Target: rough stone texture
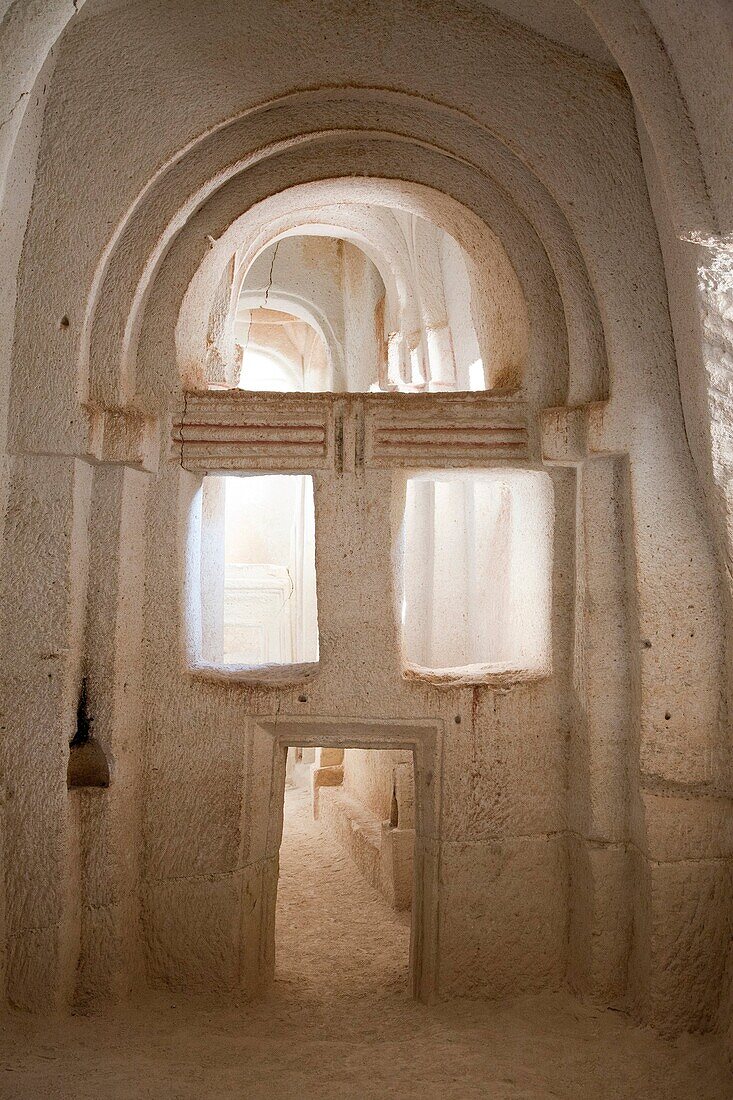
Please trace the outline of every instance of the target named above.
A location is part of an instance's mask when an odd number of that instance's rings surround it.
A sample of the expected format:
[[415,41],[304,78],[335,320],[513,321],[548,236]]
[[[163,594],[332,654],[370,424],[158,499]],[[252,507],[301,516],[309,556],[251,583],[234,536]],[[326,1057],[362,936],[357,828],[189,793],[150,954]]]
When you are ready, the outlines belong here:
[[[11,1003],[35,1009],[68,1003],[78,956],[78,846],[73,843],[73,809],[66,788],[68,744],[74,732],[71,723],[76,707],[82,652],[82,633],[87,567],[86,527],[90,508],[90,467],[71,458],[59,463],[49,458],[17,457],[12,463],[4,545],[12,547],[22,568],[3,575],[3,673],[2,690],[5,733],[2,743],[2,772],[6,781],[4,854],[6,861],[6,900],[5,911],[7,996]],[[12,657],[23,653],[22,664]]]
[[[412,976],[420,996],[495,997],[562,986],[627,1009],[664,1032],[733,1029],[731,906],[731,383],[730,12],[724,2],[705,0],[695,18],[680,0],[554,0],[540,12],[518,0],[351,5],[323,0],[296,8],[286,1],[133,3],[90,0],[50,51],[79,4],[0,4],[0,243],[5,244],[0,294],[2,614],[2,956],[6,1000],[36,1010],[125,995],[144,984],[211,993],[256,992],[272,977],[275,888],[287,736],[270,728],[308,719],[310,745],[415,752],[416,908]],[[461,398],[430,406],[447,434],[442,458],[408,427],[409,463],[369,446],[399,413],[397,401],[380,425],[370,402],[324,398],[323,446],[315,459],[298,438],[275,468],[314,472],[321,660],[266,681],[200,662],[201,477],[209,470],[254,471],[269,457],[200,447],[197,465],[184,438],[191,390],[205,387],[207,347],[218,346],[219,382],[233,382],[227,322],[237,280],[279,237],[320,221],[339,225],[352,261],[358,233],[388,292],[382,321],[404,309],[393,355],[408,354],[414,318],[389,233],[420,218],[452,236],[465,252],[476,331],[496,353],[486,377],[522,385],[510,395],[524,432],[517,451],[479,461],[450,419]],[[548,469],[554,490],[551,639],[543,678],[494,679],[482,668],[473,683],[402,674],[400,529],[408,467]],[[107,790],[67,790],[67,763],[83,675],[111,778]],[[435,346],[445,349],[452,296],[440,298],[429,231],[411,243],[421,278],[414,281]],[[344,336],[352,371],[372,378],[379,288],[371,274],[370,312]],[[364,263],[350,271],[355,302],[367,283]]]
[[[314,815],[331,831],[359,868],[365,878],[395,909],[403,910],[411,907],[414,871],[415,817],[414,772],[412,754],[406,750],[318,749],[320,759],[341,755],[342,764],[313,768],[313,782],[319,781],[319,788],[314,787]],[[335,783],[331,788],[322,791],[324,772],[328,772]]]
[[[350,860],[310,817],[305,797],[299,807],[291,802],[283,840],[277,920],[277,967],[271,995],[253,1004],[229,999],[226,1005],[166,993],[132,1007],[50,1021],[17,1015],[6,1022],[0,1044],[4,1094],[19,1100],[50,1096],[117,1100],[130,1095],[229,1098],[245,1094],[268,1100],[316,1096],[336,1100],[348,1094],[368,1098],[394,1095],[441,1100],[544,1098],[619,1100],[723,1100],[732,1088],[722,1054],[710,1037],[685,1037],[674,1043],[662,1041],[648,1029],[632,1027],[621,1013],[598,1010],[563,993],[519,996],[489,1005],[458,999],[428,1007],[414,1003],[407,991],[407,921],[366,884]],[[323,928],[338,928],[338,935],[324,935]]]

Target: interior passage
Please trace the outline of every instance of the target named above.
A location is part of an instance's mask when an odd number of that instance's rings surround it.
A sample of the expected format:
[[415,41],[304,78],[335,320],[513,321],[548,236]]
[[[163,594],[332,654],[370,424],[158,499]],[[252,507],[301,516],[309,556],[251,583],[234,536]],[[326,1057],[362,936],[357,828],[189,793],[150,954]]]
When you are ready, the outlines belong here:
[[281,994],[333,1003],[343,999],[344,1011],[351,1011],[355,999],[408,995],[409,963],[410,911],[396,911],[363,876],[347,852],[340,846],[331,829],[312,816],[310,793],[303,787],[290,786],[286,789],[283,837],[280,852],[280,870],[276,924],[276,990]]

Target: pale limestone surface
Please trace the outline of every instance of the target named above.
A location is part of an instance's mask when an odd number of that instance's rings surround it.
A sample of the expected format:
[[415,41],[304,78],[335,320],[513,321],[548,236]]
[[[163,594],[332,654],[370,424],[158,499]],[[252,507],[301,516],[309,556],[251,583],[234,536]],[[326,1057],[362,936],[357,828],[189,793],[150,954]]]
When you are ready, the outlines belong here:
[[310,818],[307,800],[301,795],[301,807],[292,806],[281,853],[281,892],[278,903],[278,963],[273,991],[263,1002],[221,1004],[163,994],[148,997],[141,1004],[90,1016],[78,1014],[51,1022],[15,1014],[0,1041],[0,1096],[15,1100],[83,1100],[100,1097],[175,1098],[287,1098],[396,1097],[462,1100],[491,1096],[493,1100],[588,1100],[723,1100],[732,1090],[723,1055],[710,1037],[683,1037],[675,1042],[661,1041],[651,1030],[631,1026],[623,1015],[584,1005],[565,993],[548,993],[485,1004],[463,1000],[426,1007],[411,1000],[406,993],[408,930],[405,920],[368,886],[349,859]]
[[[590,1003],[621,1008],[664,1033],[715,1031],[733,1051],[730,702],[731,670],[731,396],[732,204],[730,4],[706,0],[693,13],[679,0],[553,0],[539,12],[523,1],[383,4],[90,0],[64,5],[0,3],[0,324],[2,785],[0,940],[5,1003],[41,1013],[171,987],[181,994],[253,995],[271,980],[285,745],[415,751],[416,798],[412,981],[420,996],[494,998],[569,986]],[[237,278],[284,235],[322,223],[395,273],[390,309],[412,316],[389,227],[420,219],[453,236],[469,260],[477,339],[512,392],[487,400],[428,394],[321,397],[304,406],[193,392],[234,380],[229,323]],[[541,676],[492,667],[467,676],[405,675],[399,604],[406,574],[397,549],[407,474],[438,467],[543,471],[553,481],[552,634]],[[314,477],[321,660],[255,676],[202,659],[202,476],[221,471],[309,471]],[[95,738],[109,760],[109,788],[66,788],[82,678],[86,677]],[[246,418],[270,440],[265,455],[221,441],[221,422]],[[357,312],[366,264],[351,271],[352,352],[386,318]],[[523,432],[515,450],[498,457],[497,431]],[[466,428],[493,434],[483,454],[466,445]],[[202,440],[192,413],[205,407],[215,428]],[[419,431],[419,417],[444,433],[431,449]],[[352,371],[378,377],[366,351]],[[294,437],[283,440],[283,420],[295,408]],[[555,1000],[544,1009],[566,1021],[566,1005]],[[428,278],[418,294],[438,307]]]
[[[415,791],[412,753],[407,750],[354,749],[338,750],[319,749],[320,762],[338,754],[338,765],[315,766],[313,773],[314,791],[313,803],[314,815],[334,836],[358,867],[368,883],[380,892],[397,911],[411,909],[414,872],[415,822]],[[324,789],[324,771],[339,781]]]

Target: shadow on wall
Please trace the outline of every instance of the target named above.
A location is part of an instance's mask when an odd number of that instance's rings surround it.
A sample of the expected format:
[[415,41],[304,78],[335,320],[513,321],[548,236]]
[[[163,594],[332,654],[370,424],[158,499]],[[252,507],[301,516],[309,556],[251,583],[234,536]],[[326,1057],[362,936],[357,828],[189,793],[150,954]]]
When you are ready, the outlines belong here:
[[86,677],[82,682],[77,711],[77,726],[74,738],[69,744],[69,757],[67,773],[67,788],[109,787],[110,773],[108,762],[102,746],[93,738],[93,723],[89,708]]

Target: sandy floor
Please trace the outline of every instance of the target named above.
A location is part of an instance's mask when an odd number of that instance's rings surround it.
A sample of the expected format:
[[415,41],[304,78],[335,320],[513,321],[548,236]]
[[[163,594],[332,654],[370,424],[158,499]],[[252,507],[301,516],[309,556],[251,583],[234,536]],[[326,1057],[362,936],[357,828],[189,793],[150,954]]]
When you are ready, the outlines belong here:
[[712,1041],[685,1038],[672,1045],[630,1025],[621,1014],[587,1008],[565,994],[518,998],[498,1005],[459,1002],[429,1008],[412,1002],[406,993],[409,921],[395,915],[309,817],[302,793],[290,791],[283,849],[277,935],[278,971],[273,994],[255,1005],[212,1005],[159,995],[137,1005],[95,1016],[75,1016],[51,1022],[18,1016],[11,1019],[0,1041],[0,1097],[5,1098],[96,1098],[292,1098],[305,1099],[391,1097],[445,1100],[683,1100],[733,1100],[733,1084]]

